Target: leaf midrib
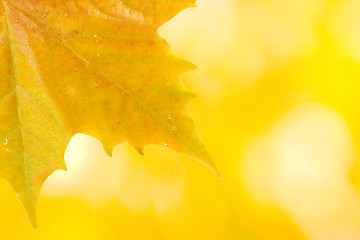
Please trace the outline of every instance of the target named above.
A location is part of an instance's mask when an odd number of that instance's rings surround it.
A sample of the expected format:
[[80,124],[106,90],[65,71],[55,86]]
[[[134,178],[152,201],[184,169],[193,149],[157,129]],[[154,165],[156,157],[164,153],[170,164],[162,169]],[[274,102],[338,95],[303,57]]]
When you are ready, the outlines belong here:
[[18,109],[19,108],[18,101],[19,95],[18,97],[18,92],[16,89],[19,85],[16,73],[16,67],[14,62],[14,58],[11,40],[9,28],[7,12],[6,12],[4,4],[4,1],[1,1],[1,7],[5,20],[5,30],[3,31],[7,31],[9,48],[11,58],[11,62],[13,69],[13,73],[15,82],[15,86],[14,91],[15,91],[16,109],[19,131],[21,139],[21,143],[22,155],[24,163],[24,174],[25,178],[26,194],[27,204],[30,204],[29,185],[28,161],[25,155],[24,141],[23,132],[23,128],[21,122],[21,120]]

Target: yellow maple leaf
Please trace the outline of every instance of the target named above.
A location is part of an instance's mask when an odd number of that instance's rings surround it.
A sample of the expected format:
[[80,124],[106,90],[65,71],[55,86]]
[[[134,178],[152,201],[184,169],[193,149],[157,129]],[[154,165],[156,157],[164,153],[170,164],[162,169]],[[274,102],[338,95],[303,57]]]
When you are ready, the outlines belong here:
[[63,160],[65,148],[72,136],[77,133],[84,133],[95,137],[102,141],[105,151],[110,155],[115,144],[127,142],[142,154],[144,146],[151,144],[164,144],[179,152],[185,153],[201,161],[214,171],[217,171],[203,144],[197,134],[186,107],[187,102],[194,96],[183,87],[181,76],[184,72],[194,69],[193,65],[174,56],[166,42],[157,35],[157,28],[183,9],[194,5],[194,0],[131,0],[127,1],[111,0],[1,0],[0,24],[0,134],[2,143],[0,147],[0,177],[9,182],[16,192],[27,212],[32,224],[36,227],[36,205],[41,186],[49,175],[58,169],[67,169]]

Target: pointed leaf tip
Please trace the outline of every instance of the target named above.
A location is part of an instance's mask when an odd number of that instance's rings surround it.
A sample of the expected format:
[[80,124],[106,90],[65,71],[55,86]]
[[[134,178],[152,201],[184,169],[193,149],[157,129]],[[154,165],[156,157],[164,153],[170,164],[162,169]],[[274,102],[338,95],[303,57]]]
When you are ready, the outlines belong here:
[[139,154],[142,156],[144,156],[144,147],[136,147],[135,149],[138,153]]
[[37,212],[36,207],[37,209],[37,203],[30,203],[25,201],[24,203],[21,199],[20,199],[23,206],[27,214],[27,216],[32,226],[35,230],[38,230],[37,216]]

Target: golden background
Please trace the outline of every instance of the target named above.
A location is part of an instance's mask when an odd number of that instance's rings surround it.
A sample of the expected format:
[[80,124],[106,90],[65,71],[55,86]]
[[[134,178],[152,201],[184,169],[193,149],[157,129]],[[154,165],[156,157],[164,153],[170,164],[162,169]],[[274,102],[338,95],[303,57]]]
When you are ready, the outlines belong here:
[[0,181],[0,239],[134,239],[279,240],[356,240],[360,238],[360,2],[356,0],[198,0],[198,8],[187,9],[162,27],[159,32],[169,43],[177,55],[197,65],[199,69],[184,75],[185,86],[199,96],[188,105],[199,132],[222,175],[222,181],[201,163],[161,146],[147,146],[144,158],[127,145],[117,145],[112,158],[106,155],[99,140],[80,134],[73,138],[66,152],[67,172],[57,171],[45,183],[38,205],[39,232],[32,228],[20,203],[7,183]]

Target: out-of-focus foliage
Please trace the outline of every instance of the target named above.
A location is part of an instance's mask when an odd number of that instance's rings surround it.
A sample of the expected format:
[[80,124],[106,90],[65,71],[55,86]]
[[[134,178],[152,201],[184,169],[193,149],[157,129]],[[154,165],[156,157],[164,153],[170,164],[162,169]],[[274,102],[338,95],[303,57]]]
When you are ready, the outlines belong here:
[[66,168],[63,158],[66,146],[74,134],[84,133],[101,140],[107,153],[111,155],[115,145],[121,143],[130,143],[141,155],[145,146],[151,144],[161,144],[198,159],[217,173],[214,165],[196,131],[185,104],[194,96],[185,89],[180,78],[185,72],[194,69],[193,65],[174,56],[166,42],[158,36],[157,29],[160,25],[184,8],[193,6],[195,0],[162,0],[154,2],[148,0],[128,1],[124,2],[108,0],[95,1],[1,0],[0,15],[0,139],[3,143],[0,149],[0,178],[5,179],[13,187],[24,206],[32,223],[36,227],[36,205],[42,185],[48,176],[56,170]]
[[321,0],[198,0],[198,8],[186,10],[159,30],[168,41],[177,55],[199,66],[199,70],[185,74],[185,85],[199,96],[190,103],[189,109],[207,146],[218,165],[223,177],[222,182],[199,163],[163,147],[151,146],[145,150],[145,157],[138,156],[135,151],[126,145],[119,145],[115,149],[113,158],[107,157],[97,140],[82,135],[76,135],[65,154],[69,172],[57,172],[46,182],[39,206],[40,232],[32,231],[10,189],[5,183],[1,183],[0,211],[2,215],[0,229],[5,238],[54,239],[139,239],[296,240],[304,239],[323,240],[360,239],[360,94],[360,56],[359,52],[360,4],[355,0],[327,1]]

